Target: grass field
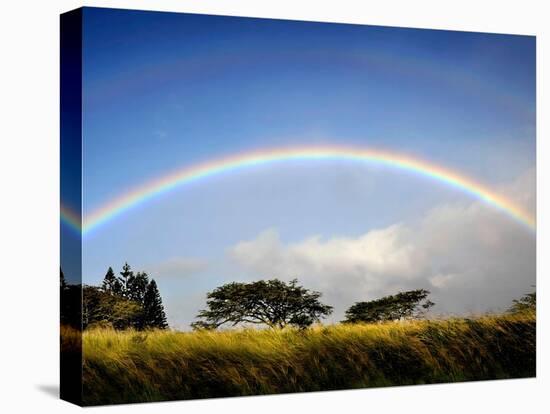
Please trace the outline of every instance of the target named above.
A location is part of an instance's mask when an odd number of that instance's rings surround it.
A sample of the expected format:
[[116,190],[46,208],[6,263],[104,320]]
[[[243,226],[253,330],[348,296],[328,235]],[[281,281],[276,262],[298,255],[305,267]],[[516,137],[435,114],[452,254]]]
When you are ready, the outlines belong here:
[[[240,330],[221,332],[196,332],[182,333],[167,331],[137,332],[133,331],[89,330],[83,333],[84,373],[84,404],[89,405],[296,392],[509,378],[535,376],[536,322],[534,314],[524,314],[461,319],[398,322],[364,325],[337,325],[313,328],[305,331],[287,330]],[[70,347],[72,337],[68,334],[63,346]]]

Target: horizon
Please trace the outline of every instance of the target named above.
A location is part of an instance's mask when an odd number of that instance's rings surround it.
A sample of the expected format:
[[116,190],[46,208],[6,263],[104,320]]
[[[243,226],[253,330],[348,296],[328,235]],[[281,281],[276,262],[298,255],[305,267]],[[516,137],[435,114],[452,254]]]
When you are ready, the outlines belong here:
[[[246,18],[85,8],[83,75],[83,218],[93,214],[112,202],[176,171],[232,156],[288,147],[353,147],[404,154],[467,177],[534,218],[536,213],[535,100],[535,37],[524,36]],[[336,308],[327,324],[340,320],[346,307],[355,302],[374,299],[402,290],[425,288],[432,292],[435,314],[466,314],[502,310],[535,285],[536,238],[503,212],[456,188],[395,168],[330,159],[313,161],[295,159],[281,163],[266,163],[159,191],[160,185],[139,194],[149,202],[129,204],[82,241],[82,283],[99,285],[109,265],[117,272],[125,261],[136,271],[146,271],[158,284],[170,326],[185,331],[205,304],[205,293],[226,282],[279,278],[286,281],[296,277],[303,286],[323,293],[322,301]],[[74,263],[61,263],[70,273]]]

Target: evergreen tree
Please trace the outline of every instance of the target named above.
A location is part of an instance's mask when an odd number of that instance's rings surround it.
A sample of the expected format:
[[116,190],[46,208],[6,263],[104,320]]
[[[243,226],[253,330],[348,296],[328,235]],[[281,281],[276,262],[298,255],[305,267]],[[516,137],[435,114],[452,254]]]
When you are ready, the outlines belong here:
[[166,317],[162,303],[162,300],[156,283],[153,278],[147,286],[143,300],[143,327],[148,328],[153,328],[164,329],[168,328]]
[[60,269],[60,285],[61,291],[62,291],[67,288],[67,285],[66,280],[64,276],[64,274],[61,268]]
[[[118,277],[110,266],[107,271],[101,287],[73,285],[67,284],[62,271],[60,277],[62,304],[61,315],[62,323],[70,324],[76,327],[85,328],[92,326],[111,326],[116,329],[126,329],[131,328],[140,330],[149,328],[166,329],[168,326],[159,290],[154,280],[149,281],[149,276],[144,272],[133,273],[129,264],[125,263]],[[79,299],[76,303],[74,299]]]
[[61,324],[72,326],[76,329],[81,329],[81,285],[68,284],[61,268],[60,270],[60,320]]
[[123,268],[122,272],[120,272],[121,277],[118,278],[119,281],[121,285],[121,294],[124,298],[128,297],[129,289],[129,284],[131,284],[133,277],[134,277],[133,272],[127,262],[126,262]]
[[109,267],[103,281],[102,288],[105,292],[116,295],[121,295],[121,288],[122,286],[120,281],[115,275],[112,267]]
[[142,305],[144,300],[145,295],[149,281],[147,273],[143,272],[139,272],[129,277],[128,282],[127,298],[131,300],[135,301]]

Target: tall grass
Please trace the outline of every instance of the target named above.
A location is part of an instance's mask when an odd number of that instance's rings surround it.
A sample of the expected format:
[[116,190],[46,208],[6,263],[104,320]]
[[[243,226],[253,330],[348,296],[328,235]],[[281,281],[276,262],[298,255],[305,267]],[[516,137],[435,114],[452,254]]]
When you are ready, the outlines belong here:
[[507,378],[535,376],[536,323],[534,314],[524,314],[464,319],[398,322],[380,324],[320,326],[306,331],[290,330],[240,330],[221,332],[182,332],[158,331],[145,332],[102,330],[85,331],[83,335],[84,369],[84,404],[89,405],[295,392]]

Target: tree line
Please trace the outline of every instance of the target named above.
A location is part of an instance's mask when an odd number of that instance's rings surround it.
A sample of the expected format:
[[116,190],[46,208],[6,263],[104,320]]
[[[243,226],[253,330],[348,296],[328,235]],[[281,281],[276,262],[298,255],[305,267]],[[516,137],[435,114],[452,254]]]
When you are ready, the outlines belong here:
[[[207,294],[207,308],[198,313],[196,322],[191,325],[194,329],[216,329],[224,325],[235,326],[241,324],[263,325],[273,328],[282,328],[292,326],[302,329],[306,328],[326,317],[332,313],[334,307],[324,304],[320,300],[322,293],[309,290],[299,285],[297,279],[286,282],[276,279],[246,283],[232,282],[219,287]],[[368,302],[357,302],[346,311],[346,319],[341,323],[353,323],[364,322],[368,323],[421,317],[435,304],[427,298],[430,292],[424,289],[417,289],[388,296]]]
[[[272,328],[283,328],[289,326],[304,329],[324,319],[333,312],[333,307],[321,302],[322,293],[299,286],[297,278],[287,282],[275,279],[248,282],[233,282],[222,285],[207,293],[206,308],[200,311],[191,325],[194,330],[219,328],[223,326],[252,325],[261,325]],[[118,329],[164,329],[168,327],[161,296],[155,281],[144,272],[134,273],[126,262],[118,277],[110,266],[100,286],[83,286],[81,313],[76,308],[75,294],[80,295],[80,286],[67,285],[61,271],[61,284],[62,300],[61,317],[62,323],[81,324],[82,328],[108,326]],[[370,323],[423,318],[434,304],[429,298],[430,290],[416,289],[397,293],[373,300],[356,302],[347,309],[342,323]],[[532,292],[515,301],[507,312],[516,313],[536,311],[536,293]]]
[[[61,322],[75,326],[79,325],[84,329],[92,327],[112,327],[116,329],[126,329],[131,328],[139,330],[150,329],[168,329],[168,324],[160,293],[154,279],[149,280],[149,276],[144,272],[138,272],[134,273],[127,262],[117,277],[112,268],[108,268],[101,286],[82,285],[68,285],[61,270]],[[82,289],[81,303],[78,299]]]
[[[322,293],[309,290],[299,285],[296,279],[286,282],[276,279],[246,283],[233,282],[218,287],[207,294],[206,309],[199,311],[195,321],[191,326],[195,329],[216,329],[222,326],[235,326],[243,324],[262,325],[272,328],[282,328],[289,326],[304,329],[330,315],[334,307],[324,304],[320,300]],[[398,293],[373,300],[356,302],[346,310],[343,324],[362,323],[375,323],[389,321],[417,319],[423,318],[435,304],[428,297],[431,292],[423,288]],[[512,306],[508,309],[508,313],[536,312],[536,293],[532,292],[513,302]]]

